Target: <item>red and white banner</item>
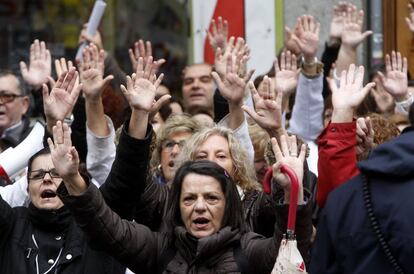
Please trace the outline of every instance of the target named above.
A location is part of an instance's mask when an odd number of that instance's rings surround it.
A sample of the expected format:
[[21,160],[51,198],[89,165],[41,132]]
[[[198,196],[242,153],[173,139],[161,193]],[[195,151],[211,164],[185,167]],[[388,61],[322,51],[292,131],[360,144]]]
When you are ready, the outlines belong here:
[[251,58],[247,67],[256,69],[256,75],[263,74],[267,72],[271,68],[273,60],[276,55],[276,36],[275,5],[275,1],[281,0],[192,0],[192,31],[193,63],[200,63],[205,62],[210,63],[214,63],[214,56],[208,41],[205,30],[211,28],[211,19],[216,19],[220,16],[229,22],[229,36],[244,37],[251,50]]

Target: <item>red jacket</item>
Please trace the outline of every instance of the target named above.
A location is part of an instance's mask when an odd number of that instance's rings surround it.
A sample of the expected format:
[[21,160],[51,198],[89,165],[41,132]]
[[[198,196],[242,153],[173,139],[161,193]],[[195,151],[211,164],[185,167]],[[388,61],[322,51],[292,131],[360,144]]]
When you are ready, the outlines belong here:
[[318,152],[319,156],[318,163],[318,175],[317,196],[317,200],[319,207],[323,207],[330,192],[360,172],[357,167],[357,159],[355,147],[356,145],[356,121],[348,123],[330,123],[321,134],[318,139]]

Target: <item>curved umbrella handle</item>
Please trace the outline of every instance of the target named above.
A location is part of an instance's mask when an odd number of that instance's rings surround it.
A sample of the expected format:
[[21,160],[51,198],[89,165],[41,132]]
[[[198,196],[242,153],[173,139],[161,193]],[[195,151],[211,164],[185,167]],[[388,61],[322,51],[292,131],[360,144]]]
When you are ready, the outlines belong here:
[[[287,175],[291,182],[291,189],[289,205],[288,221],[287,228],[288,236],[294,234],[296,219],[296,215],[298,196],[299,184],[297,176],[295,172],[289,167],[285,165],[281,165],[281,172]],[[271,194],[271,180],[273,176],[273,171],[271,167],[269,167],[265,175],[263,182],[264,193]]]
[[294,234],[296,219],[296,215],[298,196],[299,184],[297,176],[295,172],[289,167],[285,165],[281,165],[281,171],[286,174],[289,178],[291,182],[291,188],[289,205],[288,222],[287,227],[288,237],[289,235],[290,234]]

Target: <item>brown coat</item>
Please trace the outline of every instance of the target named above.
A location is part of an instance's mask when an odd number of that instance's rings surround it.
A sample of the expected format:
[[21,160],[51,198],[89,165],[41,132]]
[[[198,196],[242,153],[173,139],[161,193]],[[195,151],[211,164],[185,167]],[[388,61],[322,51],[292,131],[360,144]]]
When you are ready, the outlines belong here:
[[[225,227],[215,234],[198,240],[189,235],[183,227],[176,227],[173,233],[167,233],[153,232],[147,227],[136,223],[123,220],[106,205],[101,194],[92,183],[82,196],[68,196],[63,184],[58,188],[58,193],[67,208],[70,209],[77,222],[89,238],[91,246],[100,250],[104,250],[132,270],[138,273],[242,273],[240,268],[244,268],[243,273],[269,273],[273,266],[283,234],[275,227],[274,238],[265,238],[260,235],[250,232],[242,234],[238,230]],[[235,257],[237,245],[243,254]],[[242,257],[244,267],[239,266]],[[254,271],[247,271],[254,267]],[[171,254],[173,256],[166,255],[166,252]]]

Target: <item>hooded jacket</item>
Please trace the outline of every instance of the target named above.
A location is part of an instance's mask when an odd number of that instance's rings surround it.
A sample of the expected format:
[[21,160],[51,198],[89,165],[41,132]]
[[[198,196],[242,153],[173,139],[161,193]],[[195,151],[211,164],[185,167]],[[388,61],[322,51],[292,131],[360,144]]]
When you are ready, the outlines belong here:
[[389,244],[392,252],[406,273],[410,273],[414,268],[414,236],[413,232],[414,222],[414,204],[412,200],[414,196],[414,128],[409,128],[398,137],[377,147],[367,160],[359,163],[358,168],[361,173],[339,187],[329,195],[326,206],[322,212],[312,256],[310,273],[394,273],[392,268],[381,248],[368,220],[362,193],[362,176],[367,177],[370,182],[370,189],[373,209],[379,223],[382,233]]

